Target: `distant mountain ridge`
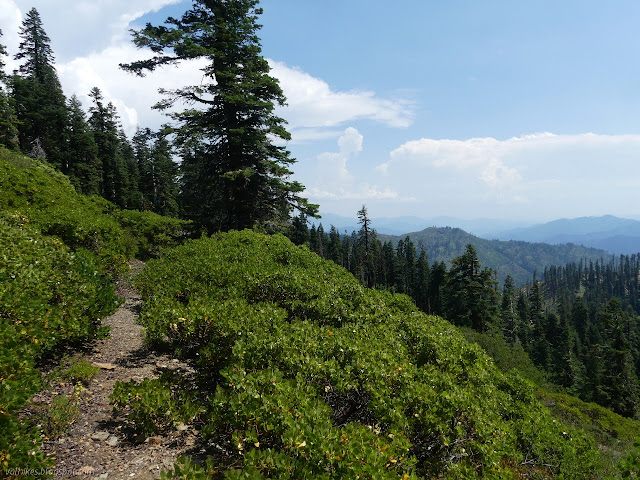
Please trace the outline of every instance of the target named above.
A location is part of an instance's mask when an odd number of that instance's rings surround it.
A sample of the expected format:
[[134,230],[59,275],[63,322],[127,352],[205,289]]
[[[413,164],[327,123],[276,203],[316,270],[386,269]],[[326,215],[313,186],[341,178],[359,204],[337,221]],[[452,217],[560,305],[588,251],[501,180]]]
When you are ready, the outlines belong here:
[[[417,232],[429,227],[450,227],[459,228],[485,238],[490,232],[503,231],[529,225],[532,223],[511,220],[489,219],[464,219],[446,216],[441,216],[428,218],[413,216],[401,216],[397,217],[371,217],[372,226],[378,233],[390,235],[399,235],[409,232]],[[344,216],[332,213],[323,212],[320,219],[309,219],[309,225],[313,224],[317,226],[322,224],[326,232],[333,224],[340,233],[356,231],[360,228],[357,218]]]
[[511,275],[519,285],[532,281],[535,272],[541,274],[545,267],[553,265],[562,266],[571,262],[578,262],[583,259],[594,260],[611,257],[606,251],[572,244],[556,245],[518,241],[489,240],[472,235],[458,228],[444,227],[431,227],[418,232],[409,233],[398,236],[380,235],[384,239],[389,239],[395,244],[401,239],[409,236],[419,250],[424,248],[430,263],[443,261],[447,262],[463,253],[466,245],[473,244],[478,253],[478,257],[482,264],[497,271],[499,281],[503,282],[507,275]]
[[640,221],[631,219],[616,217],[611,215],[596,217],[581,217],[573,219],[562,219],[528,227],[503,231],[492,234],[482,235],[486,238],[493,238],[501,240],[516,240],[532,242],[541,242],[553,244],[571,243],[601,249],[614,254],[635,254],[640,252]]

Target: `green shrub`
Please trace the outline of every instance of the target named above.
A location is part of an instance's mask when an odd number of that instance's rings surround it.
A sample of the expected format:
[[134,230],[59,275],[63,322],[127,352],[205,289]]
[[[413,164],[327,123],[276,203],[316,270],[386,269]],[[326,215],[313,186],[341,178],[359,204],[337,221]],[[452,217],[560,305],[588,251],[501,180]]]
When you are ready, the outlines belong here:
[[138,431],[146,436],[166,431],[180,423],[190,423],[202,413],[202,407],[198,400],[197,391],[193,385],[186,385],[182,382],[177,381],[176,376],[168,372],[156,379],[145,379],[139,383],[133,381],[116,383],[110,399],[116,413],[127,413],[129,419]]
[[32,160],[24,167],[14,160],[22,157],[0,148],[0,217],[16,227],[26,226],[45,235],[55,235],[73,251],[84,252],[86,256],[93,256],[95,261],[104,269],[114,273],[120,273],[126,270],[126,261],[134,252],[135,244],[126,245],[124,231],[115,219],[105,213],[109,203],[97,197],[87,197],[76,193],[68,178],[37,160]]
[[118,275],[127,270],[127,260],[137,254],[142,258],[148,258],[163,248],[175,246],[195,234],[191,222],[165,217],[149,212],[123,211],[103,198],[95,196],[89,197],[76,193],[68,178],[42,162],[24,157],[0,148],[0,217],[17,227],[25,225],[44,234],[57,236],[71,249],[92,256],[102,269]]
[[343,269],[278,236],[268,237],[245,230],[197,240],[167,252],[161,260],[150,261],[138,280],[145,302],[141,318],[151,340],[166,342],[182,355],[194,359],[199,375],[209,379],[209,388],[200,394],[207,398],[203,434],[212,444],[222,446],[215,463],[226,478],[536,478],[587,478],[594,475],[596,453],[588,436],[557,420],[536,398],[533,386],[515,374],[502,374],[478,346],[470,345],[447,321],[420,313],[407,297],[365,289]]
[[204,466],[202,466],[194,462],[188,457],[180,457],[171,471],[161,473],[161,480],[208,480],[219,471],[212,460],[207,459]]
[[78,407],[79,395],[69,396],[62,394],[53,396],[50,405],[38,407],[31,421],[31,422],[40,426],[43,432],[46,437],[55,439],[68,432],[69,428],[75,421],[79,417],[80,411]]
[[501,334],[497,333],[481,333],[466,327],[462,327],[458,329],[470,343],[476,343],[481,346],[486,353],[491,357],[498,368],[505,372],[516,371],[523,377],[537,385],[547,388],[552,388],[552,386],[545,377],[543,372],[538,369],[533,363],[520,342],[513,345],[509,344]]
[[195,229],[192,222],[159,215],[150,211],[118,210],[113,212],[114,217],[135,243],[136,258],[146,259],[158,256],[159,252],[163,249],[177,246],[183,243],[186,239],[191,238],[195,235]]
[[57,381],[65,381],[74,384],[79,383],[86,386],[95,376],[100,369],[91,365],[88,361],[83,358],[69,359],[68,357],[64,357],[61,361],[59,366],[52,371],[46,376],[49,383]]
[[[93,263],[80,252],[73,253],[56,237],[44,237],[26,227],[9,226],[4,220],[0,219],[0,447],[0,455],[9,455],[11,466],[22,467],[43,459],[39,454],[27,455],[31,451],[36,451],[40,436],[35,429],[24,426],[17,418],[18,412],[28,399],[42,385],[36,364],[42,357],[56,354],[62,347],[78,344],[105,333],[98,320],[113,312],[119,303],[108,277],[98,272]],[[27,457],[31,462],[20,463]]]
[[[0,467],[39,468],[50,464],[38,450],[42,431],[20,421],[19,413],[29,398],[42,384],[36,365],[45,357],[58,355],[64,348],[77,345],[105,334],[107,329],[100,327],[100,319],[113,312],[118,304],[109,275],[123,273],[128,269],[127,262],[139,249],[144,256],[164,247],[175,245],[190,233],[190,223],[146,213],[122,212],[114,205],[99,197],[86,197],[75,192],[67,178],[44,163],[0,148]],[[57,431],[69,422],[72,404],[57,396],[54,408],[43,413],[42,423],[49,432]],[[86,381],[94,373],[81,362],[60,373],[74,383]]]

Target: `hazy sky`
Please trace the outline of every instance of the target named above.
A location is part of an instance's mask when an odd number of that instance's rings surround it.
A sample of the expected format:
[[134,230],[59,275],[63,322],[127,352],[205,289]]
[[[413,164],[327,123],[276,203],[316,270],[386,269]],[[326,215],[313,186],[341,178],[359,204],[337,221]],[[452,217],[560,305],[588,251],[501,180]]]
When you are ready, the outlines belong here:
[[[325,211],[352,216],[364,202],[373,217],[409,215],[428,217],[447,215],[465,218],[482,217],[543,221],[557,218],[609,214],[639,218],[640,160],[640,1],[514,1],[358,0],[262,0],[262,48],[289,101],[280,114],[287,119],[294,139],[288,146],[299,162],[294,165],[295,177],[307,187],[307,196]],[[165,69],[140,79],[120,71],[116,64],[137,59],[146,54],[133,46],[127,29],[181,14],[191,3],[172,0],[30,0],[0,0],[0,27],[5,35],[1,39],[13,56],[18,48],[17,30],[22,16],[35,5],[51,38],[65,94],[77,93],[88,107],[87,93],[95,85],[116,105],[127,133],[132,134],[137,124],[154,128],[166,120],[149,108],[159,99],[156,88],[200,83],[202,75],[197,64]]]

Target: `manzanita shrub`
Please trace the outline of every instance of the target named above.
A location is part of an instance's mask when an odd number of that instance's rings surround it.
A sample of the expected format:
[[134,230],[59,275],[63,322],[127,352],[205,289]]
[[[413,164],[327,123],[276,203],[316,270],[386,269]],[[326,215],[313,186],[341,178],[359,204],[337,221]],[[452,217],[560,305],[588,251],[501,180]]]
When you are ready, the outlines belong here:
[[38,430],[22,422],[17,415],[20,409],[40,385],[40,375],[35,365],[43,356],[55,354],[61,347],[74,345],[107,332],[99,325],[99,319],[113,312],[118,302],[109,278],[99,272],[91,261],[80,253],[72,253],[57,237],[46,237],[26,227],[15,227],[0,219],[0,454],[5,468],[40,468],[46,463],[38,448],[40,437]]
[[[198,417],[211,460],[203,466],[184,460],[165,476],[173,479],[178,471],[190,478],[387,478],[568,478],[582,479],[593,477],[596,454],[589,437],[555,419],[535,398],[531,384],[514,374],[502,374],[478,346],[470,344],[447,321],[418,312],[408,297],[365,289],[347,271],[278,236],[270,237],[244,230],[192,241],[168,252],[162,259],[151,261],[137,280],[145,301],[141,317],[150,341],[166,343],[197,366],[203,410]],[[135,386],[127,386],[127,396],[135,395]],[[148,395],[144,385],[137,394]]]
[[197,232],[192,222],[164,216],[149,211],[123,210],[115,209],[112,214],[121,226],[135,241],[135,253],[137,258],[146,259],[159,256],[163,249],[178,246],[188,239],[196,236]]
[[[68,179],[45,163],[0,148],[0,472],[9,472],[12,468],[35,469],[46,467],[49,463],[39,450],[42,431],[21,419],[20,411],[30,397],[40,386],[40,374],[36,367],[43,357],[56,355],[64,347],[73,346],[105,333],[98,320],[114,311],[118,301],[109,276],[127,271],[127,260],[138,252],[142,256],[179,243],[192,233],[190,223],[149,213],[123,212],[106,200],[96,197],[86,197],[75,192]],[[57,401],[52,424],[66,425],[72,416],[69,400],[61,397]]]
[[135,256],[146,258],[158,252],[163,248],[176,246],[194,234],[192,223],[151,213],[121,210],[115,205],[100,197],[95,196],[89,197],[76,193],[68,178],[42,162],[24,157],[0,147],[0,217],[13,225],[19,226],[26,225],[46,235],[57,236],[70,249],[91,257],[98,266],[112,274],[120,274],[128,269],[127,260]]

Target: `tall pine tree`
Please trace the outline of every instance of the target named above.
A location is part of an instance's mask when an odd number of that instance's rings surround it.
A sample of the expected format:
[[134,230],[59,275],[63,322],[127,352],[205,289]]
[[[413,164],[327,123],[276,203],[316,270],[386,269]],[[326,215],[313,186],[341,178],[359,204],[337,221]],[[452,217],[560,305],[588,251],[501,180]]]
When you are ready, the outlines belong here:
[[183,102],[194,104],[194,108],[167,113],[175,121],[173,130],[177,146],[183,150],[183,207],[187,215],[213,230],[239,229],[260,224],[288,222],[291,212],[296,209],[310,215],[317,214],[317,208],[299,195],[305,189],[300,183],[289,180],[291,173],[290,167],[294,162],[286,148],[277,144],[274,139],[289,140],[291,135],[284,128],[285,121],[274,113],[276,105],[284,105],[285,99],[277,80],[269,75],[269,65],[261,55],[257,18],[263,11],[257,7],[258,0],[195,0],[192,8],[179,19],[169,18],[164,26],[148,26],[134,33],[134,43],[139,47],[148,47],[156,54],[152,58],[121,66],[125,69],[141,75],[158,67],[187,60],[204,59],[208,63],[203,69],[203,81],[196,85],[163,92],[167,98],[156,107],[164,110]]
[[153,170],[153,203],[154,211],[162,215],[174,217],[178,215],[178,197],[179,193],[178,174],[178,165],[173,161],[171,147],[167,139],[161,136],[156,139],[151,150],[151,155]]
[[112,103],[105,104],[105,100],[99,88],[95,87],[91,91],[89,95],[93,102],[89,110],[90,115],[88,122],[95,141],[99,161],[102,166],[100,189],[100,194],[108,200],[122,206],[123,200],[123,183],[124,169],[119,150],[120,142],[118,135],[118,118],[115,108]]
[[464,254],[452,260],[452,266],[447,275],[445,289],[446,315],[449,320],[457,325],[468,326],[479,332],[484,332],[497,324],[499,318],[498,299],[495,287],[497,283],[493,278],[493,273],[490,269],[481,267],[475,248],[470,243],[466,248]]
[[45,31],[38,11],[33,7],[26,15],[19,32],[22,41],[19,46],[19,51],[14,58],[23,62],[19,68],[19,73],[13,76],[12,87],[18,124],[20,146],[24,152],[36,156],[44,156],[50,163],[68,174],[68,165],[65,158],[67,153],[66,138],[67,114],[66,101],[54,66],[55,62],[49,39]]

